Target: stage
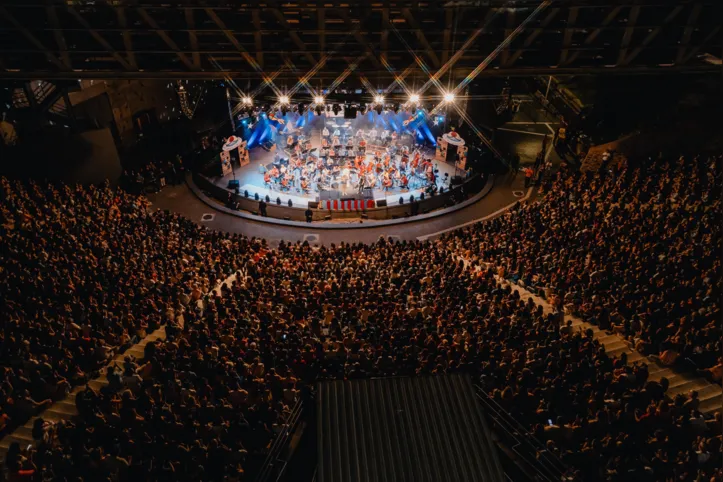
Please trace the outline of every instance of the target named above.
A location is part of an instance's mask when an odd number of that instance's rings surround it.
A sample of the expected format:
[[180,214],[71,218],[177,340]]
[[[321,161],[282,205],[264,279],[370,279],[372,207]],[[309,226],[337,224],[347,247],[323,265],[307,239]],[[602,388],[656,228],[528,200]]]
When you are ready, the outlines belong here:
[[454,175],[464,176],[464,171],[456,170],[453,164],[435,160],[435,148],[428,146],[415,145],[414,136],[407,133],[393,134],[373,127],[366,129],[356,128],[357,124],[342,117],[322,116],[305,125],[292,127],[292,123],[279,125],[267,135],[267,142],[250,143],[248,164],[240,166],[237,160],[231,163],[232,168],[224,175],[210,178],[217,185],[227,189],[231,180],[238,180],[238,193],[251,198],[268,199],[275,204],[279,198],[286,207],[291,200],[293,207],[305,208],[312,202],[352,199],[384,201],[390,206],[399,204],[400,196],[408,204],[412,195],[416,201],[422,196],[449,190]]

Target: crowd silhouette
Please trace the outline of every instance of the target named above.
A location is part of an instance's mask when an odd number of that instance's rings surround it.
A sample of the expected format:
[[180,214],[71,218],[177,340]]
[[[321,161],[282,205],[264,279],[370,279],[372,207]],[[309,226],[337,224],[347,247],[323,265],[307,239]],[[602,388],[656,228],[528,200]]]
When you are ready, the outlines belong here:
[[[108,187],[58,186],[2,180],[2,237],[5,253],[0,265],[5,328],[0,335],[3,371],[1,402],[3,429],[9,431],[105,369],[109,384],[98,391],[88,386],[75,397],[79,415],[71,421],[38,420],[32,431],[37,444],[31,451],[14,444],[6,456],[6,471],[17,480],[250,480],[297,401],[312,395],[314,381],[384,376],[410,376],[465,372],[570,468],[569,473],[587,481],[721,480],[721,419],[703,417],[697,393],[669,398],[667,379],[650,380],[647,364],[609,355],[592,334],[560,321],[565,311],[628,339],[632,347],[669,365],[694,364],[700,374],[720,382],[721,364],[720,287],[720,158],[680,159],[607,166],[598,173],[559,172],[548,181],[542,199],[516,208],[498,218],[451,233],[436,241],[314,246],[284,243],[272,250],[264,240],[211,231],[179,216],[152,210],[143,198]],[[146,344],[142,361],[126,355],[123,365],[103,368],[112,357],[164,324],[167,338]],[[522,297],[511,281],[536,292],[553,306],[552,312]],[[230,279],[215,292],[217,281]]]

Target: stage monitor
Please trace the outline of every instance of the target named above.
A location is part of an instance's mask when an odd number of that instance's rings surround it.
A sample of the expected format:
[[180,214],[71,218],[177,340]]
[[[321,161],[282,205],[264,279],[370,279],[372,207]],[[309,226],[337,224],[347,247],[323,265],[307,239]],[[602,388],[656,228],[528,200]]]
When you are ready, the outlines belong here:
[[358,107],[347,104],[345,107],[344,114],[344,118],[347,119],[356,119],[357,115],[357,108]]

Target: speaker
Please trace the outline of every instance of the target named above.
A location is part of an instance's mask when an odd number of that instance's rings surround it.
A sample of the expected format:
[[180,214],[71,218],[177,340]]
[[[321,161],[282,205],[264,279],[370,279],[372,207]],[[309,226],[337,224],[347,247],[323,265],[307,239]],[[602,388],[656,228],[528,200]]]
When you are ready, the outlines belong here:
[[356,119],[357,115],[357,107],[346,104],[344,111],[344,118],[347,119]]
[[235,190],[239,189],[240,185],[239,180],[233,180],[233,179],[228,181],[228,186],[226,186],[230,189],[235,189]]
[[341,199],[341,192],[337,190],[322,190],[319,194],[319,198],[321,201],[330,200],[337,200]]
[[318,209],[319,205],[319,202],[315,201],[309,201],[308,204],[308,208],[311,209]]
[[376,203],[377,207],[387,207],[387,203],[386,199],[379,199],[381,200],[377,200]]

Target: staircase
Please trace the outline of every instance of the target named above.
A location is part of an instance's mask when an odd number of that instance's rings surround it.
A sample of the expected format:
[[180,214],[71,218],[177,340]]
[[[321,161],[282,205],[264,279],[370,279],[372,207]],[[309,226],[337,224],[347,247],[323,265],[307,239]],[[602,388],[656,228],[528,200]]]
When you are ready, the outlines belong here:
[[[64,399],[56,401],[48,408],[36,416],[32,417],[22,426],[17,428],[11,433],[5,435],[0,441],[0,462],[4,461],[5,455],[13,442],[18,442],[23,447],[34,443],[32,436],[32,428],[36,418],[42,418],[47,421],[55,422],[72,419],[78,414],[75,402],[77,394],[86,388],[84,384],[73,388]],[[100,376],[88,382],[89,386],[95,390],[99,390],[109,383],[106,375],[108,367],[116,365],[122,370],[125,368],[124,357],[131,354],[138,362],[143,360],[145,346],[149,343],[166,339],[166,330],[164,325],[150,334],[124,352],[117,355],[103,368]],[[210,293],[216,295],[221,295],[220,287],[224,284],[230,285],[236,278],[235,273],[228,278],[217,283]],[[179,315],[177,319],[182,327],[183,321],[183,315]],[[0,481],[3,475],[0,471]]]
[[[4,460],[4,456],[12,443],[17,441],[22,446],[34,444],[32,436],[32,429],[36,419],[41,418],[47,421],[54,422],[72,419],[78,413],[75,403],[76,395],[85,389],[85,385],[80,385],[71,390],[67,397],[55,402],[48,408],[38,415],[33,417],[24,425],[17,428],[11,433],[3,437],[0,441],[0,460]],[[115,356],[109,364],[104,368],[101,376],[88,382],[89,386],[95,390],[99,390],[108,384],[105,368],[116,364],[119,368],[124,369],[124,357],[131,354],[138,360],[142,360],[145,346],[152,341],[165,339],[165,327],[161,327],[124,352]]]
[[[603,330],[576,317],[569,315],[564,315],[565,322],[572,319],[572,326],[577,329],[584,330],[592,330],[594,338],[602,344],[609,355],[619,357],[625,352],[628,363],[632,363],[643,360],[648,366],[650,381],[658,381],[664,377],[668,379],[670,383],[667,394],[671,399],[680,394],[687,395],[689,391],[694,390],[698,392],[700,403],[699,411],[708,417],[716,412],[720,412],[723,405],[723,389],[719,385],[711,383],[703,378],[690,373],[681,373],[660,365],[654,360],[645,356],[634,350],[628,341],[616,334],[608,334]],[[531,297],[535,303],[542,306],[545,313],[553,312],[551,306],[543,299],[528,291],[522,287],[515,284],[512,286],[520,292],[521,297],[524,301]],[[503,283],[512,284],[507,280],[497,280]]]

